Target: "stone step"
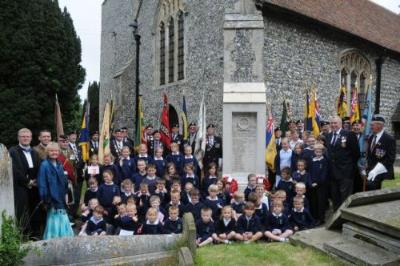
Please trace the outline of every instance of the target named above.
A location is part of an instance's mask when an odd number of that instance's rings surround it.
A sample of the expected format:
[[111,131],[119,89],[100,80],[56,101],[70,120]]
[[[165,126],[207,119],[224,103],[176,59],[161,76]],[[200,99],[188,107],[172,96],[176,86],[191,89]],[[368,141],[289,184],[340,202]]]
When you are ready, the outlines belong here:
[[374,230],[352,223],[343,224],[342,234],[345,239],[358,239],[363,241],[374,245],[389,251],[400,255],[400,240]]
[[356,239],[349,240],[345,239],[341,239],[328,242],[324,244],[324,249],[329,252],[351,263],[358,265],[371,265],[396,266],[400,265],[400,256],[388,251],[363,241]]
[[81,263],[67,264],[69,266],[128,266],[139,266],[162,265],[176,265],[177,263],[176,258],[174,253],[165,251],[166,252],[158,252],[138,255],[134,256],[129,256],[116,258],[97,260],[93,261],[89,261]]
[[400,200],[394,200],[392,201],[372,204],[354,207],[346,208],[341,210],[341,218],[343,219],[379,232],[392,236],[392,237],[400,239]]

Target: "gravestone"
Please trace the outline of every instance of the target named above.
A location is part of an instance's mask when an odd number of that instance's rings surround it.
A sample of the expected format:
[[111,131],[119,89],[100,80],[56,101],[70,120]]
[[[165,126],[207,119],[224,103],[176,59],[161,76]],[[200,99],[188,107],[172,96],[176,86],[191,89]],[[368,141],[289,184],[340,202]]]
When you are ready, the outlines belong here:
[[311,247],[339,258],[345,262],[360,265],[400,265],[400,188],[394,188],[357,193],[350,196],[341,206],[327,223],[325,228],[318,228],[299,232],[290,237],[290,241],[295,244]]
[[[11,160],[9,156],[7,148],[2,144],[0,144],[0,214],[5,210],[7,215],[14,217],[14,199],[12,171],[11,164]],[[2,221],[1,214],[0,216],[0,227]]]
[[264,81],[263,60],[264,26],[263,18],[261,12],[257,10],[253,0],[239,0],[235,4],[233,9],[227,9],[225,14],[224,31],[224,82],[223,105],[223,175],[237,179],[241,188],[247,184],[247,175],[252,172],[260,176],[265,176],[265,162],[264,158],[265,148],[266,102],[266,91]]

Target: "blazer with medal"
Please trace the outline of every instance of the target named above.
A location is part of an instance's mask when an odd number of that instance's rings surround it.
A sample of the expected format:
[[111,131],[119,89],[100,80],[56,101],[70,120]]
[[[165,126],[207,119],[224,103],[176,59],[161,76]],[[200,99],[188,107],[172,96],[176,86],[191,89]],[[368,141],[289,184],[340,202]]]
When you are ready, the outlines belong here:
[[206,149],[204,157],[204,160],[208,162],[208,163],[212,162],[216,162],[218,165],[218,159],[221,158],[222,158],[222,138],[214,135],[213,137],[213,141],[212,146],[209,140],[210,138],[208,135],[206,138]]
[[367,157],[367,163],[368,167],[367,168],[369,171],[373,169],[377,163],[383,164],[387,170],[387,173],[384,174],[384,179],[394,179],[394,169],[393,165],[395,160],[396,154],[396,143],[394,138],[385,132],[384,131],[382,135],[374,147],[371,147],[374,135],[372,135],[368,138]]
[[360,156],[360,152],[356,135],[352,132],[341,129],[338,135],[334,144],[332,144],[334,133],[333,131],[329,134],[327,139],[329,160],[337,168],[341,169],[345,171],[352,171]]

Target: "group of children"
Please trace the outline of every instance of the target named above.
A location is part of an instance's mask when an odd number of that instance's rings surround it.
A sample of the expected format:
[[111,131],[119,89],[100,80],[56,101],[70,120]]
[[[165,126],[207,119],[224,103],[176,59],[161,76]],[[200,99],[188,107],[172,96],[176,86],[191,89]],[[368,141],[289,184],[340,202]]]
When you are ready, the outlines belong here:
[[206,167],[205,176],[201,180],[199,165],[189,145],[184,147],[184,155],[180,153],[178,145],[171,144],[172,153],[164,159],[162,149],[157,149],[154,156],[148,156],[146,146],[140,146],[138,155],[131,158],[129,148],[122,148],[121,157],[114,161],[111,155],[105,155],[104,165],[99,166],[96,154],[92,156],[90,167],[98,167],[99,171],[86,174],[88,186],[81,209],[82,226],[79,235],[99,235],[112,234],[125,235],[182,233],[182,218],[185,213],[192,213],[196,223],[197,235],[197,245],[202,246],[212,243],[230,243],[235,240],[247,243],[265,238],[270,241],[284,241],[296,231],[311,228],[317,224],[321,223],[327,206],[323,200],[326,181],[323,176],[325,166],[323,146],[314,145],[312,163],[308,168],[306,160],[299,158],[296,163],[297,169],[293,173],[289,167],[282,168],[271,193],[267,191],[264,180],[253,174],[248,175],[248,184],[244,192],[230,190],[230,180],[220,178],[217,172],[217,165],[212,163]]

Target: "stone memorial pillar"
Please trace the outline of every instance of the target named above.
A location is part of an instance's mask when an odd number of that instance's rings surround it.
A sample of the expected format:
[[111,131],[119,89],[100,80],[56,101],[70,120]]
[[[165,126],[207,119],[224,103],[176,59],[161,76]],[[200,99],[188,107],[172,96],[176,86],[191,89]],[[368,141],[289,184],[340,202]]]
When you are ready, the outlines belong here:
[[237,179],[242,189],[247,183],[247,176],[250,172],[261,176],[265,176],[266,94],[264,81],[263,60],[264,34],[264,23],[261,11],[257,10],[254,0],[240,0],[235,3],[233,10],[226,10],[224,26],[224,80],[223,103],[223,175],[233,177]]
[[4,145],[0,143],[0,228],[2,222],[1,213],[5,210],[7,215],[14,217],[15,213],[14,212],[14,198],[13,181],[11,161],[7,149]]

